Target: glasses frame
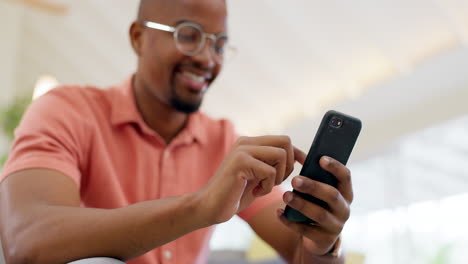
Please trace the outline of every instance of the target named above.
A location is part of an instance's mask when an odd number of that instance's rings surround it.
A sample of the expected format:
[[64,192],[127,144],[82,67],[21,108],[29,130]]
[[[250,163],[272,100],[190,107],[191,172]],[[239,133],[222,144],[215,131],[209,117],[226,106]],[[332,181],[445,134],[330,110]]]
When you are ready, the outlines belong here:
[[[214,34],[206,33],[200,25],[196,23],[188,21],[180,23],[175,27],[170,26],[150,21],[143,21],[142,25],[148,28],[173,33],[174,40],[179,51],[188,56],[195,56],[199,54],[203,49],[207,41],[205,40],[209,39],[212,41],[211,45],[211,49],[215,56],[219,56],[222,59],[224,55],[224,51],[221,53],[217,52],[215,45],[219,39],[224,38],[228,41],[228,36],[224,33]],[[199,45],[197,49],[192,52],[188,52],[181,49],[177,40],[178,38],[178,33],[180,28],[185,26],[191,26],[199,30],[202,34],[202,40]],[[223,49],[230,47],[226,44]]]

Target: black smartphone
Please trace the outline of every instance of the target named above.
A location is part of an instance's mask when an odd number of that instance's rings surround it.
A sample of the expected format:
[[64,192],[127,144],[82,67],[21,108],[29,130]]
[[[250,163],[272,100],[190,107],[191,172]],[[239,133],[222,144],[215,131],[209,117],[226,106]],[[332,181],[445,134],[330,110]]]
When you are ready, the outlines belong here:
[[[322,156],[328,156],[333,158],[346,165],[361,130],[362,125],[360,120],[354,117],[332,110],[326,113],[323,118],[320,125],[306,159],[301,171],[300,175],[318,181],[337,187],[337,179],[330,173],[324,170],[320,167],[319,162]],[[290,221],[308,224],[316,222],[298,211],[286,205],[284,216]],[[293,192],[297,194],[301,197],[322,207],[328,210],[328,204],[321,200],[310,195],[293,190]]]

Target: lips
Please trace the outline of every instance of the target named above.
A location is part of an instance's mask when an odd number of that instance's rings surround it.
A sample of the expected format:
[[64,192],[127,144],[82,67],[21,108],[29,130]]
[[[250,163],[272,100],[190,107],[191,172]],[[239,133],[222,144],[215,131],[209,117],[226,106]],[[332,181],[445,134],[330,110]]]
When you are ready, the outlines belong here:
[[177,77],[185,87],[186,87],[191,91],[189,92],[198,93],[203,92],[207,89],[209,82],[211,78],[211,74],[201,74],[186,70],[182,70],[177,72]]
[[185,71],[181,73],[183,74],[183,76],[188,78],[195,82],[200,82],[198,83],[205,82],[205,80],[206,80],[204,76],[197,75],[197,74],[186,71]]

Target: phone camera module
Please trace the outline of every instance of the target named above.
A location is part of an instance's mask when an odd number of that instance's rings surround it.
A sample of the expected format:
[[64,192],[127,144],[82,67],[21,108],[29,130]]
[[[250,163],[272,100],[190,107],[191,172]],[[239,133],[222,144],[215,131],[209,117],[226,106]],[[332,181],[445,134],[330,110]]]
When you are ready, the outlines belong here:
[[330,126],[334,128],[341,128],[343,124],[343,120],[337,117],[333,117],[330,122]]

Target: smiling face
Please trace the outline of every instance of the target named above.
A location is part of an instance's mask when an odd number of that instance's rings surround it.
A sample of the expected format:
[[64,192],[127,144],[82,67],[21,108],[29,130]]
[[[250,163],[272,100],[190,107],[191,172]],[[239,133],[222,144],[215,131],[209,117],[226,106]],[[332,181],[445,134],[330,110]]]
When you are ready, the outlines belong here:
[[[192,56],[185,55],[178,49],[172,33],[143,27],[140,23],[132,25],[131,32],[132,44],[138,56],[138,77],[141,81],[143,91],[138,91],[163,103],[170,106],[179,112],[190,113],[198,110],[202,102],[205,92],[218,75],[222,67],[222,61],[216,60],[211,47],[211,40],[207,40],[206,44],[198,55]],[[206,33],[218,34],[226,32],[226,4],[224,0],[142,0],[139,15],[139,22],[146,21],[151,21],[175,27],[186,21],[197,23]]]

